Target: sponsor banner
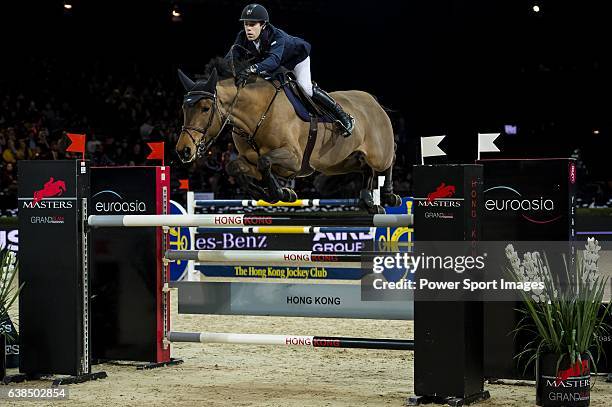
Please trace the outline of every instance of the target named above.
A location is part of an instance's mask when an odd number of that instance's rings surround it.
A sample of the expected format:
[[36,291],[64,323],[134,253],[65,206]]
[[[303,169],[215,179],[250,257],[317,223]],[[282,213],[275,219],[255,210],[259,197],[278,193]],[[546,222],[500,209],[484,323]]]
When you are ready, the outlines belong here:
[[483,236],[487,240],[570,240],[574,238],[575,172],[575,164],[573,159],[553,159],[549,160],[483,160],[484,172],[484,216],[485,228]]
[[359,280],[363,275],[363,270],[352,268],[308,267],[278,266],[213,266],[197,265],[196,269],[206,276],[213,277],[228,277],[259,278],[263,279],[270,278],[274,278],[308,280],[323,280],[327,279],[342,280]]
[[[484,201],[483,216],[483,239],[502,241],[570,241],[575,239],[575,194],[576,182],[575,159],[493,159],[478,161],[483,165],[484,177],[483,197]],[[524,331],[512,336],[511,334],[524,314],[515,310],[523,305],[519,302],[509,301],[505,303],[497,302],[484,303],[485,331],[485,376],[510,379],[534,379],[533,371],[522,372],[524,368],[506,363],[521,352],[533,338]],[[574,251],[569,252],[568,247],[559,247],[559,252],[546,252],[551,269],[565,270],[565,261],[561,255],[565,255],[568,263],[572,268],[574,263]]]
[[[380,251],[410,251],[410,247],[409,243],[413,241],[414,227],[397,227],[395,228],[376,228],[375,236],[376,244],[375,250]],[[411,197],[403,197],[400,207],[386,207],[386,214],[412,214],[412,210],[414,202]]]
[[[384,251],[399,247],[407,251],[412,240],[413,228],[372,228],[370,232],[332,232],[309,234],[253,234],[225,232],[221,233],[202,233],[196,234],[193,246],[195,250],[280,250],[328,252],[348,252],[359,253],[373,250],[378,244]],[[319,268],[311,273],[311,276],[304,276],[305,270],[311,270],[307,267],[301,268],[289,267],[284,274],[286,277],[275,277],[270,274],[283,274],[278,271],[279,267],[271,267],[272,273],[265,272],[269,266],[260,266],[248,271],[249,277],[265,278],[267,277],[304,279],[308,278],[325,279],[361,279],[362,271],[358,269],[349,269]],[[242,268],[250,266],[211,266],[200,264],[195,267],[205,276],[218,277],[244,277]],[[402,206],[395,208],[386,208],[388,214],[408,214],[412,204],[411,198],[402,198]],[[269,208],[275,210],[286,210],[286,208]]]
[[448,240],[462,241],[467,240],[480,240],[480,234],[475,222],[479,220],[477,210],[479,197],[477,192],[482,183],[481,167],[470,165],[450,166],[415,166],[414,178],[419,177],[418,190],[415,185],[415,194],[413,207],[414,219],[414,224],[418,225],[416,238],[423,241]]
[[288,249],[295,250],[303,250],[323,252],[352,252],[371,251],[373,246],[372,241],[375,234],[360,232],[342,232],[307,234],[249,234],[224,232],[226,233],[213,233],[197,234],[194,243],[194,250],[284,250]]
[[304,235],[311,238],[311,249],[308,250],[323,252],[356,252],[371,251],[373,247],[374,232],[370,232],[366,233],[362,232],[357,233],[349,232],[336,232],[328,233],[317,233],[311,236],[309,235]]
[[182,314],[245,315],[304,317],[358,318],[375,319],[412,320],[414,315],[412,299],[408,292],[400,301],[363,301],[360,284],[332,284],[318,283],[308,284],[294,283],[256,284],[245,282],[173,282],[172,286],[178,288],[178,312]]
[[[483,337],[481,302],[471,302],[419,301],[425,292],[417,289],[414,293],[414,306],[415,314],[418,318],[414,325],[414,377],[428,380],[415,380],[415,394],[477,394],[482,391],[482,361],[484,356],[479,344]],[[446,165],[415,165],[413,171],[414,187],[414,223],[417,242],[476,241],[480,239],[480,218],[482,183],[482,166],[467,164],[448,164]],[[444,369],[432,369],[432,366],[444,365]],[[472,344],[475,346],[458,346],[458,344]],[[421,253],[420,249],[415,247],[415,253]],[[421,278],[419,273],[416,278]]]
[[28,193],[19,197],[18,201],[20,222],[26,222],[32,225],[64,225],[66,222],[66,217],[72,216],[76,208],[76,181],[74,175],[60,171],[56,171],[52,173],[35,174],[37,175],[27,186],[23,185],[22,190],[28,189]]
[[[194,250],[201,250],[274,250],[272,249],[281,250],[281,246],[287,247],[287,235],[251,235],[239,233],[207,233],[205,234],[197,234],[194,241]],[[298,235],[296,236],[291,236],[293,247],[303,247],[311,242],[311,237],[307,235]]]
[[4,319],[0,318],[0,335],[7,335],[6,340],[5,354],[6,356],[6,368],[19,368],[19,352],[20,354],[19,336],[16,330],[14,325],[11,320],[7,315]]
[[[8,316],[4,319],[0,319],[0,334],[7,333],[12,336],[11,340],[7,338],[6,349],[6,368],[15,368],[19,367],[19,343],[17,331],[9,317]],[[0,227],[0,251],[7,250],[18,252],[18,229],[12,228]]]
[[[158,361],[163,358],[157,336],[161,331],[162,317],[161,296],[159,287],[161,263],[161,228],[146,227],[142,228],[98,228],[92,230],[93,252],[93,269],[91,283],[91,292],[95,301],[92,306],[93,326],[102,327],[93,338],[92,352],[95,359],[117,360]],[[165,167],[146,166],[142,167],[92,167],[91,188],[91,215],[155,215],[161,213],[159,207],[162,203],[157,194],[164,183],[157,170]],[[116,314],[107,311],[127,308],[130,312]]]
[[[414,227],[398,227],[394,228],[375,228],[375,250],[382,252],[409,252],[413,251],[413,239]],[[391,214],[413,214],[412,210],[414,202],[412,198],[403,196],[401,205],[398,207],[386,207],[386,213]],[[389,281],[411,280],[414,276],[401,270],[392,268],[387,268],[383,273],[385,278]]]
[[[170,227],[168,233],[170,250],[189,250],[192,245],[192,241],[189,227]],[[181,260],[170,262],[170,281],[176,281],[184,279],[188,271],[189,261]],[[184,215],[188,213],[181,205],[174,201],[170,201],[170,214],[177,215]]]
[[92,181],[92,204],[91,215],[123,215],[156,214],[156,202],[155,189],[149,187],[156,184],[156,175],[153,167],[134,167],[127,170],[121,167],[113,168],[92,168],[95,177]]
[[19,247],[19,232],[17,228],[5,227],[0,226],[0,250],[9,250],[17,252]]
[[83,218],[89,211],[89,161],[60,160],[56,161],[37,160],[33,161],[21,160],[18,167],[19,190],[18,194],[19,216],[19,281],[25,285],[20,294],[19,336],[20,342],[20,372],[33,375],[51,373],[56,374],[79,375],[89,371],[90,345],[87,333],[90,329],[89,300],[89,287],[83,285],[89,271],[89,257],[83,256],[84,248],[89,242],[82,236]]

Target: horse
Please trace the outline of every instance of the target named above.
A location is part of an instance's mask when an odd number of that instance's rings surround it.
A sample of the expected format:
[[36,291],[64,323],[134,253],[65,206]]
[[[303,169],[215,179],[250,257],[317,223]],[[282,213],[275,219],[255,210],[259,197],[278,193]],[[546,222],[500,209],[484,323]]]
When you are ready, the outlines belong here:
[[282,187],[277,177],[290,178],[306,176],[315,171],[328,175],[361,173],[363,177],[359,194],[361,206],[371,213],[383,213],[382,207],[374,204],[372,193],[372,180],[375,175],[385,175],[385,181],[381,188],[381,205],[397,206],[401,205],[401,198],[393,192],[392,168],[395,160],[395,146],[392,124],[385,110],[371,94],[356,90],[332,92],[334,99],[350,114],[355,118],[355,126],[351,137],[342,137],[336,123],[318,123],[318,138],[311,153],[309,163],[311,171],[304,172],[302,162],[307,146],[311,124],[300,119],[289,100],[280,87],[259,76],[252,76],[246,83],[236,84],[233,66],[219,57],[209,64],[211,72],[206,80],[193,81],[179,69],[179,77],[186,91],[182,106],[184,123],[175,149],[182,162],[187,163],[203,156],[225,129],[231,127],[232,137],[239,155],[225,167],[228,175],[235,177],[240,186],[255,199],[261,199],[272,203],[280,201],[293,202],[298,198],[292,189]]

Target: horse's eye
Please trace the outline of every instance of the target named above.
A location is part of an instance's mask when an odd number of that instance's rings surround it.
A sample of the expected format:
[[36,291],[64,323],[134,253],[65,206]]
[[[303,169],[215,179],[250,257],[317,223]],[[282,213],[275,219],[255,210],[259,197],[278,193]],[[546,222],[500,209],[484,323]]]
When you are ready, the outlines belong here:
[[204,112],[208,112],[210,109],[210,107],[203,107],[202,110]]

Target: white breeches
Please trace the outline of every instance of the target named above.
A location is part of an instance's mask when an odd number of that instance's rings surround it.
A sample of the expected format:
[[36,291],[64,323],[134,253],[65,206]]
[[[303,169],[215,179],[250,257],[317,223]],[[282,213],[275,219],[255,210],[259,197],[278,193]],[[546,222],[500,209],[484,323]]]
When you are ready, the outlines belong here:
[[302,61],[295,66],[294,71],[298,83],[305,91],[308,95],[312,97],[313,93],[312,82],[311,78],[310,65],[310,57],[308,57]]

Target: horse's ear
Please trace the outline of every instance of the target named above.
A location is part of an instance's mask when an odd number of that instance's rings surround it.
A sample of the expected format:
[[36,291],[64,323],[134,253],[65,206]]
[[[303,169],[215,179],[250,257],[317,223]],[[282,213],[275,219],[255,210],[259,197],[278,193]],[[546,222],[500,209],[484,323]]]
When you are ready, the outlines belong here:
[[182,72],[182,70],[178,69],[178,75],[181,82],[186,91],[190,91],[194,86],[195,84],[187,75]]
[[218,80],[218,74],[216,68],[213,68],[213,69],[207,81],[207,84],[210,89],[210,92],[214,94],[216,87]]

